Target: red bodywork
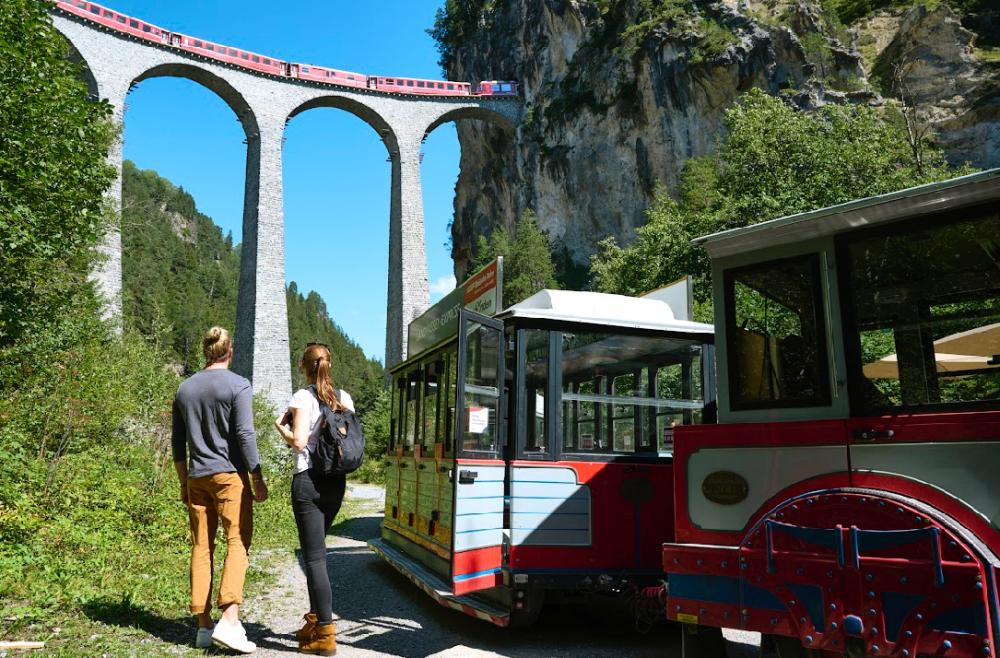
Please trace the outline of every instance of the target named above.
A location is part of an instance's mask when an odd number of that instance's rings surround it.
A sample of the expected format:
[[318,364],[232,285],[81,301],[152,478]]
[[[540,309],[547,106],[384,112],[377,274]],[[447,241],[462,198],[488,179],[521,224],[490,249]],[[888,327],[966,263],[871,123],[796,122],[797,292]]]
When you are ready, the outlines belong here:
[[553,462],[513,461],[511,467],[570,467],[576,472],[577,482],[590,489],[591,509],[591,541],[589,546],[526,546],[514,544],[510,548],[510,572],[540,572],[584,575],[592,573],[615,574],[636,573],[659,574],[661,565],[661,545],[674,537],[672,507],[673,465],[668,462],[631,463],[588,461],[563,461]]
[[901,444],[994,441],[1000,436],[1000,412],[915,415],[830,421],[722,425],[678,428],[675,433],[677,542],[664,545],[663,564],[668,576],[668,618],[698,625],[739,628],[798,638],[804,646],[831,655],[842,655],[849,643],[871,656],[947,655],[964,657],[993,655],[998,619],[996,557],[1000,552],[1000,536],[984,517],[953,495],[904,474],[864,470],[835,472],[790,484],[759,507],[741,530],[730,532],[703,530],[693,524],[688,512],[686,466],[693,453],[706,448],[771,448],[814,446],[842,446],[849,461],[853,445]]
[[[300,63],[288,62],[251,52],[172,32],[85,0],[55,0],[58,8],[112,30],[154,43],[172,47],[203,57],[266,74],[352,88],[377,90],[382,92],[442,96],[488,96],[516,94],[516,84],[511,82],[484,82],[479,84],[477,93],[473,93],[469,83],[411,78],[398,78],[375,76]],[[494,91],[501,85],[515,91]]]

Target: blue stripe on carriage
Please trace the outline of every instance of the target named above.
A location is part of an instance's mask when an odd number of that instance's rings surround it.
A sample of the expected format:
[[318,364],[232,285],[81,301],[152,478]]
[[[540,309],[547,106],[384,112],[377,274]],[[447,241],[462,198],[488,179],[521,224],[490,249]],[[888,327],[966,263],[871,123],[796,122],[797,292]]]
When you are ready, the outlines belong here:
[[895,640],[904,621],[915,608],[926,598],[925,596],[888,591],[881,592],[886,637],[891,640]]
[[787,587],[793,592],[806,608],[814,627],[820,629],[824,627],[824,616],[823,595],[822,590],[819,586],[796,583],[787,583]]
[[907,530],[857,530],[859,550],[864,553],[918,542],[925,539],[933,539],[936,529],[931,527]]
[[466,574],[456,575],[453,577],[453,581],[461,581],[496,574],[501,572],[501,568],[497,568]]
[[982,606],[975,605],[962,608],[956,608],[943,612],[930,620],[927,624],[927,628],[934,630],[973,634],[983,637],[987,637],[987,628],[985,612]]
[[[740,580],[735,577],[707,575],[667,574],[669,596],[730,605],[740,605]],[[743,583],[743,606],[784,612],[788,610],[775,595],[766,589]]]

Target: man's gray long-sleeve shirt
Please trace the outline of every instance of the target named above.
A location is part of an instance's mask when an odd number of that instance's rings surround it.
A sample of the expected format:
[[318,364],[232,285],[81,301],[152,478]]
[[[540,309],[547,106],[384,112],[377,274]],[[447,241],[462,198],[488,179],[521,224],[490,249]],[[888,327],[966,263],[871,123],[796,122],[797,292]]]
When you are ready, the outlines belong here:
[[185,461],[190,454],[188,477],[195,478],[221,473],[254,471],[260,465],[253,422],[252,389],[247,379],[222,368],[199,371],[181,384],[174,399],[172,417],[172,449],[174,462]]

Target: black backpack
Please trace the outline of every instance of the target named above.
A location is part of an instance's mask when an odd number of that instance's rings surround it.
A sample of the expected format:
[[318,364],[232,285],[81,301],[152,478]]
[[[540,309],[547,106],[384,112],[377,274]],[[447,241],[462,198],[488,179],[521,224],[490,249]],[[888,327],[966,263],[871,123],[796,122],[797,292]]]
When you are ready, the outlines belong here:
[[345,408],[335,412],[318,397],[314,386],[309,386],[310,391],[319,403],[322,420],[322,426],[317,441],[316,447],[311,457],[312,464],[311,469],[321,476],[346,475],[358,469],[364,460],[365,441],[359,421],[353,412]]

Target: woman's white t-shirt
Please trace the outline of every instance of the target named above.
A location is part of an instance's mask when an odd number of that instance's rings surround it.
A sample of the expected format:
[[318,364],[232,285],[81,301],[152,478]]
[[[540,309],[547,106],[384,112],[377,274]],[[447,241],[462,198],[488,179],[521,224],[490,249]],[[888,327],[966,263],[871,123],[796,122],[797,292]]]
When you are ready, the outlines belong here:
[[[306,449],[301,451],[295,451],[295,461],[293,473],[298,473],[309,469],[311,465],[311,454],[315,449],[317,441],[321,428],[321,414],[318,399],[307,389],[299,389],[291,398],[288,405],[288,409],[299,409],[308,414],[309,424],[309,439]],[[338,393],[338,398],[343,405],[353,412],[355,411],[352,397],[347,392],[341,389]]]

